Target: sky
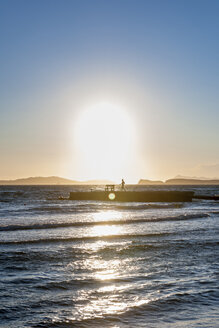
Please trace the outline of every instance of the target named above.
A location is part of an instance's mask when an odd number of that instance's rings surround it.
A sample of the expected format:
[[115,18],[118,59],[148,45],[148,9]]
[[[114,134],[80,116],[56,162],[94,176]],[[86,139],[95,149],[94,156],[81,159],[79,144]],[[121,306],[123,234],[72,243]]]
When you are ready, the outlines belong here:
[[31,176],[49,176],[54,175],[79,180],[106,178],[117,181],[121,178],[125,178],[127,182],[136,183],[139,178],[164,180],[178,175],[189,176],[219,177],[219,102],[218,98],[219,82],[219,1],[215,0],[72,0],[39,0],[35,1],[23,0],[0,0],[0,179],[12,179]]

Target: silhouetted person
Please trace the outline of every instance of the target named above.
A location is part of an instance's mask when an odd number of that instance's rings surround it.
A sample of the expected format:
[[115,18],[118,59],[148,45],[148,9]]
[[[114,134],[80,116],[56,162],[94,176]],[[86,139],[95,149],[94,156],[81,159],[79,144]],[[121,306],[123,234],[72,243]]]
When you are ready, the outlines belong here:
[[125,190],[125,182],[123,178],[121,184],[121,188],[124,192]]

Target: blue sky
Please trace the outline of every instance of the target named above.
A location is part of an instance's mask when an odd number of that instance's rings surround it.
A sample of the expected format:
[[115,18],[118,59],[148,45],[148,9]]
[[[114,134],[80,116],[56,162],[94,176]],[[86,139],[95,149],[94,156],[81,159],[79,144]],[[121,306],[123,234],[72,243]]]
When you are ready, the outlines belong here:
[[[130,173],[133,180],[141,177],[150,178],[168,178],[176,174],[193,175],[208,175],[208,171],[202,168],[214,166],[219,163],[218,143],[219,139],[218,129],[219,113],[218,104],[219,70],[219,39],[219,2],[211,0],[170,1],[110,0],[88,1],[82,0],[6,1],[0,0],[0,40],[1,44],[0,59],[1,70],[0,79],[0,148],[2,160],[0,166],[1,178],[13,178],[32,175],[59,175],[75,178],[87,178],[86,172],[80,172],[79,164],[74,164],[77,160],[77,153],[71,148],[69,140],[69,122],[72,121],[72,130],[78,113],[85,107],[104,101],[121,104],[127,108],[135,123],[138,133],[138,148],[139,152],[136,156],[136,165],[139,174]],[[219,170],[211,174],[219,176]]]

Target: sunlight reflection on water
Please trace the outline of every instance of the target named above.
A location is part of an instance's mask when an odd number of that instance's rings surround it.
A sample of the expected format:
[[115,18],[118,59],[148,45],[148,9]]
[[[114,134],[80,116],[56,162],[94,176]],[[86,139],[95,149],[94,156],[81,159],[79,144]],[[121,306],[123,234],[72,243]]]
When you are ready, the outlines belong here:
[[92,217],[94,221],[99,221],[116,220],[121,220],[123,217],[122,213],[118,211],[112,210],[110,211],[103,211],[95,213],[92,214]]
[[[133,275],[133,264],[130,259],[126,259],[116,256],[116,251],[126,248],[130,242],[119,241],[115,242],[111,241],[98,240],[86,246],[86,249],[96,254],[83,262],[83,266],[90,274],[86,275],[85,279],[94,279],[94,281],[98,281],[98,284],[105,284],[96,289],[94,298],[92,295],[86,295],[85,298],[89,298],[89,302],[83,307],[83,313],[80,315],[85,319],[93,318],[93,316],[101,318],[102,316],[107,315],[126,312],[129,308],[137,307],[146,304],[150,301],[148,298],[143,299],[140,295],[138,297],[134,296],[129,300],[120,296],[127,290],[132,288],[131,276]],[[122,225],[113,225],[106,224],[89,227],[89,233],[96,236],[103,236],[120,234],[125,233],[127,228]],[[92,214],[92,220],[97,221],[119,220],[123,219],[123,214],[116,211],[103,211]],[[126,268],[126,277],[124,280],[124,265]]]
[[[120,234],[124,231],[124,227],[123,227],[119,225],[106,225],[108,224],[100,226],[102,225],[93,226],[90,230],[92,234],[92,235],[103,236],[118,234]],[[122,213],[120,213],[116,211],[100,211],[102,212],[95,213],[92,215],[93,221],[103,221],[118,220],[118,221],[122,219]]]
[[105,225],[101,226],[93,226],[91,229],[92,235],[98,236],[102,236],[115,235],[120,234],[125,231],[124,230],[121,226],[115,225]]

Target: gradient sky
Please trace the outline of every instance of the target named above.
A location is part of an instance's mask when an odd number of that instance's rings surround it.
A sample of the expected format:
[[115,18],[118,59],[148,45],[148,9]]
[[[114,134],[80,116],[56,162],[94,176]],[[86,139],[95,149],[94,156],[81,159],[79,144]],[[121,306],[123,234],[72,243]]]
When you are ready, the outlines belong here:
[[[127,110],[134,124],[137,136],[135,157],[129,160],[133,167],[124,167],[121,176],[126,178],[128,182],[137,182],[138,178],[165,179],[179,174],[193,176],[219,177],[219,103],[218,99],[219,81],[219,1],[209,0],[159,0],[70,0],[30,0],[0,0],[0,155],[0,179],[25,177],[57,175],[74,179],[84,179],[99,178],[98,174],[92,177],[80,162],[76,149],[73,130],[81,111],[102,102],[112,103]],[[112,172],[104,178],[113,178]]]

